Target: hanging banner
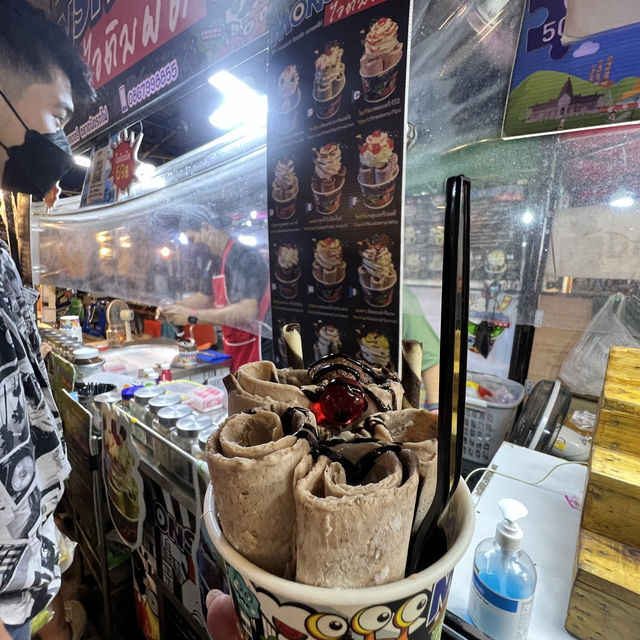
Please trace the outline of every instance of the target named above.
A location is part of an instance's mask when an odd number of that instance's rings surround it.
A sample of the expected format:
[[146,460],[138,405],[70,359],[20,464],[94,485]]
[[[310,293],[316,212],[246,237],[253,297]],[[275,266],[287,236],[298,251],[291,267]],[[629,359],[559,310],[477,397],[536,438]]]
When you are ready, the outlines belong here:
[[101,415],[103,443],[102,450],[103,477],[109,512],[115,529],[124,543],[134,549],[140,546],[142,539],[142,527],[146,512],[142,478],[139,470],[140,458],[137,448],[132,439],[129,416],[106,401],[101,408]]
[[135,0],[54,0],[52,10],[54,18],[65,30],[72,41],[78,45],[92,71],[93,85],[98,95],[96,102],[86,108],[79,108],[66,130],[72,147],[79,145],[105,131],[167,91],[175,88],[227,55],[237,51],[266,33],[267,0]]
[[[343,0],[282,0],[270,18],[269,101],[267,163],[273,329],[281,334],[282,325],[296,321],[301,327],[305,363],[339,350],[375,365],[398,368],[401,325],[402,226],[408,45],[409,41],[410,0],[355,2]],[[284,364],[285,354],[281,340],[275,362]]]
[[640,56],[637,45],[640,34],[640,14],[633,0],[612,0],[604,4],[598,0],[527,0],[504,119],[503,137],[514,137],[552,133],[560,131],[626,124],[640,119]]

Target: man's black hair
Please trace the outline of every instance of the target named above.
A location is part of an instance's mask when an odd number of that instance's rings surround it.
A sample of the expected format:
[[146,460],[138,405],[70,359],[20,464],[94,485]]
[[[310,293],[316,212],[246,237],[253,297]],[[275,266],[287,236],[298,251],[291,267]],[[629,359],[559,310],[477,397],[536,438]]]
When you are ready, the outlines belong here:
[[54,80],[55,68],[59,69],[69,78],[74,100],[80,103],[85,103],[95,98],[95,93],[90,83],[91,72],[61,27],[48,20],[43,11],[34,7],[26,0],[0,0],[0,15],[2,22],[0,29],[0,85],[2,81],[2,75],[12,72],[21,86],[24,80],[24,90],[32,83],[39,81],[49,82]]

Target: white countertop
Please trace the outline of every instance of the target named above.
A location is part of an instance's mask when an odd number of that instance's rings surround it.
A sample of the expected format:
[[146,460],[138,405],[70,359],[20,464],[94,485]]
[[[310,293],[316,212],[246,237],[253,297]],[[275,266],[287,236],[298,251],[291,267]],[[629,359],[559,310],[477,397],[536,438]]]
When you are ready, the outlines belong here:
[[[467,606],[475,548],[482,539],[494,536],[496,524],[502,519],[497,503],[500,498],[510,497],[521,501],[529,510],[528,518],[518,521],[524,533],[523,548],[531,557],[536,565],[537,581],[531,624],[528,636],[529,640],[552,640],[573,638],[564,628],[572,582],[574,562],[580,522],[582,500],[586,476],[586,467],[573,464],[558,468],[538,486],[531,486],[518,481],[485,472],[473,493],[476,504],[476,525],[471,543],[465,555],[455,569],[447,608],[464,619],[468,619]],[[539,481],[551,468],[565,461],[559,458],[504,442],[489,466],[500,472],[530,482]]]

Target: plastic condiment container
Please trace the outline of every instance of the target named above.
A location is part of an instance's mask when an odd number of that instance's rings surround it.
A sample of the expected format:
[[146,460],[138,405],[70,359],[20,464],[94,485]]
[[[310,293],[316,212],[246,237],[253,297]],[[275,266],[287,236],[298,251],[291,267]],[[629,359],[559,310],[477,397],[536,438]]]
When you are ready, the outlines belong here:
[[[171,440],[183,450],[190,455],[194,455],[194,449],[199,449],[198,444],[198,437],[200,433],[211,426],[211,420],[209,416],[193,413],[176,422],[176,427],[171,436]],[[172,469],[175,475],[186,481],[187,483],[192,484],[191,462],[187,458],[174,451],[171,452],[172,465]]]
[[158,372],[156,372],[154,368],[148,367],[143,369],[143,383],[146,385],[151,385],[158,384],[159,376]]
[[100,357],[98,349],[90,347],[82,347],[73,351],[73,362],[76,374],[76,384],[83,384],[88,377],[104,370],[104,360]]
[[[178,421],[191,413],[192,409],[188,405],[180,404],[174,404],[160,409],[154,417],[153,427],[156,432],[168,440],[172,440],[172,433]],[[172,450],[167,445],[158,438],[154,438],[153,443],[153,449],[155,461],[166,469],[172,472]]]
[[132,407],[134,404],[134,398],[135,392],[141,388],[140,386],[129,386],[122,389],[121,394],[121,401],[123,409],[129,414],[133,415],[132,411]]
[[140,386],[134,393],[134,401],[131,406],[132,415],[138,420],[151,427],[151,424],[148,415],[148,404],[152,398],[156,397],[163,394],[163,390],[157,387],[148,387]]

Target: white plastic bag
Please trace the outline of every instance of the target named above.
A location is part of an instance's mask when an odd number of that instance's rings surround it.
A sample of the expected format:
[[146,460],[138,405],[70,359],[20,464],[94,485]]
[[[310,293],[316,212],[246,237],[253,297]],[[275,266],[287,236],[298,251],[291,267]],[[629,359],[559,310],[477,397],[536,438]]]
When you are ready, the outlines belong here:
[[595,315],[578,342],[565,359],[558,374],[560,378],[574,393],[599,397],[603,387],[610,347],[615,346],[622,346],[640,348],[640,343],[632,334],[623,322],[625,305],[627,298],[621,294],[613,294],[607,301],[600,311]]

